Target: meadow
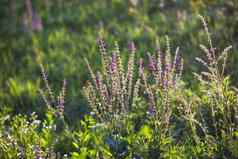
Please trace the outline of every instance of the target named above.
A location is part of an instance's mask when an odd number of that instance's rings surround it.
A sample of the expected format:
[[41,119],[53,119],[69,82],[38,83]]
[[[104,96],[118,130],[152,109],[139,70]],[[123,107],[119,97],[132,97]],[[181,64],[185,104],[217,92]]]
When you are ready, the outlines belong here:
[[238,0],[192,0],[188,1],[182,0],[70,0],[66,1],[60,0],[0,0],[0,155],[0,159],[119,159],[238,159],[238,67],[237,63],[238,59]]

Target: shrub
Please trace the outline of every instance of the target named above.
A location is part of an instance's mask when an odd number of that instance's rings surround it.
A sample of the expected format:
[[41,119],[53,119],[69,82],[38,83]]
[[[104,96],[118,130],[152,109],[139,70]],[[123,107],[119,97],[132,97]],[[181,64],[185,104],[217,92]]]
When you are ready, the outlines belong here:
[[84,93],[88,100],[89,104],[92,109],[92,113],[95,113],[96,117],[101,121],[110,120],[115,116],[127,113],[132,109],[133,99],[136,98],[140,84],[140,80],[136,77],[135,64],[135,56],[136,50],[135,46],[133,42],[129,43],[130,56],[127,65],[127,70],[124,69],[120,55],[119,47],[116,41],[115,48],[111,57],[106,50],[106,45],[103,39],[99,39],[98,41],[100,49],[101,54],[103,73],[98,72],[95,76],[90,65],[86,58],[85,60],[91,75],[92,81],[88,83],[84,89]]

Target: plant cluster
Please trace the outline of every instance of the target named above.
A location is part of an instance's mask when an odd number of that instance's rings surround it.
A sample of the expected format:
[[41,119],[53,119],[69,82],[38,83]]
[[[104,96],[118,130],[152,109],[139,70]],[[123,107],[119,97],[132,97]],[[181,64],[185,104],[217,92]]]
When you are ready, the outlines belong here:
[[[130,54],[128,62],[127,74],[121,65],[119,50],[116,42],[116,48],[110,56],[105,46],[105,42],[100,38],[99,45],[102,57],[103,73],[95,75],[86,59],[93,82],[88,85],[85,89],[85,93],[91,106],[91,110],[96,112],[95,116],[99,123],[102,123],[99,129],[108,129],[112,134],[104,132],[97,136],[106,143],[115,158],[121,157],[148,158],[188,158],[192,156],[198,158],[211,158],[215,157],[236,158],[237,154],[237,93],[235,88],[230,85],[229,78],[224,73],[228,55],[231,46],[226,47],[219,56],[217,51],[213,46],[210,33],[204,18],[200,16],[202,22],[208,39],[208,48],[204,45],[199,45],[205,54],[206,60],[199,58],[195,59],[202,64],[207,69],[198,74],[194,74],[200,84],[196,93],[185,87],[181,79],[183,68],[183,60],[179,54],[179,48],[177,48],[172,59],[169,40],[167,37],[167,48],[164,54],[158,47],[155,55],[148,54],[148,67],[145,67],[143,59],[139,59],[139,64],[136,65],[134,54]],[[103,116],[109,116],[114,113],[121,117],[117,118],[100,118]],[[129,46],[131,53],[135,53],[135,47],[132,42]],[[118,104],[107,105],[107,99]],[[131,103],[124,99],[120,97],[126,97],[132,101]],[[130,70],[135,70],[133,75],[130,76]],[[125,109],[124,102],[129,103]],[[94,157],[101,154],[99,150]],[[74,153],[76,156],[81,154],[79,150],[79,153]],[[114,90],[117,90],[115,94]]]
[[127,66],[127,70],[124,69],[120,55],[119,47],[116,41],[115,44],[115,48],[111,56],[109,56],[106,48],[104,40],[100,38],[98,41],[100,49],[101,54],[103,73],[97,72],[95,76],[90,65],[87,59],[85,59],[91,75],[93,82],[89,82],[88,85],[84,89],[85,94],[93,110],[92,112],[96,114],[97,117],[101,120],[110,120],[112,116],[128,113],[131,109],[131,105],[133,105],[133,99],[136,98],[140,84],[140,80],[135,78],[136,71],[135,70],[135,56],[136,50],[135,46],[133,42],[129,43],[130,54]]

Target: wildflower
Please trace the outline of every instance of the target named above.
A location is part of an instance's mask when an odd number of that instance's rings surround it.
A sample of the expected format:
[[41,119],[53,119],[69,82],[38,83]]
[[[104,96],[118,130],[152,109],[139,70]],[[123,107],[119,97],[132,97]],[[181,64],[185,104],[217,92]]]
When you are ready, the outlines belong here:
[[110,71],[109,67],[110,69],[109,62],[110,62],[107,51],[107,47],[105,41],[104,42],[103,38],[99,37],[97,40],[97,41],[101,55],[102,68],[103,72],[102,72],[105,77],[106,75],[106,82],[109,86],[110,82]]
[[35,155],[35,159],[43,159],[42,152],[42,151],[38,145],[34,147]]
[[49,94],[49,100],[47,97],[45,93],[42,89],[39,89],[39,91],[44,101],[49,109],[53,108],[57,108],[57,111],[55,115],[58,115],[62,117],[64,112],[65,97],[66,87],[66,81],[64,78],[61,90],[59,93],[59,94],[56,99],[58,100],[55,100],[55,96],[54,96],[51,88],[49,84],[47,75],[42,64],[40,65],[41,69],[42,77],[47,90],[48,96]]
[[64,111],[64,107],[65,99],[64,101],[65,97],[66,83],[66,81],[64,78],[63,82],[62,89],[58,97],[58,107],[59,115],[62,116],[63,116]]
[[98,37],[97,40],[97,42],[99,46],[101,52],[105,53],[106,51],[106,44],[102,37]]
[[144,63],[142,57],[139,61],[139,72],[140,76],[143,76],[144,72]]
[[36,11],[33,12],[32,20],[32,24],[30,25],[32,25],[32,29],[36,31],[41,31],[43,29],[42,20],[40,16],[38,15]]
[[129,42],[128,44],[128,48],[131,53],[135,53],[136,49],[134,42]]
[[141,78],[144,83],[146,92],[148,94],[149,102],[149,107],[148,111],[150,115],[154,114],[156,112],[155,105],[155,101],[154,96],[152,90],[150,86],[147,82],[146,75],[144,74],[143,59],[140,59],[139,63],[140,63],[139,69],[139,73]]
[[115,53],[113,53],[111,60],[111,62],[109,66],[110,72],[112,74],[116,72],[117,70],[117,58]]
[[148,112],[150,116],[154,116],[156,113],[156,108],[154,102],[152,98],[149,98],[149,103]]
[[51,105],[51,106],[55,104],[55,98],[51,88],[49,84],[48,77],[46,72],[42,64],[40,64],[41,72],[43,80],[47,90],[50,97],[50,101],[48,101],[49,105]]
[[102,39],[104,38],[99,37],[97,40],[97,41],[101,55],[102,59],[102,64],[105,70],[107,68],[109,60],[108,62],[107,54],[106,45],[106,44],[104,40]]
[[102,85],[102,78],[100,73],[98,72],[97,71],[96,78],[96,87],[99,91],[101,89]]
[[127,76],[126,80],[128,81],[127,87],[128,93],[127,91],[127,96],[126,101],[128,109],[129,109],[130,102],[131,102],[129,98],[132,94],[133,88],[132,84],[133,82],[134,69],[135,53],[136,50],[134,42],[130,42],[128,45],[128,48],[131,53],[129,59],[128,63]]
[[152,70],[150,71],[155,72],[157,70],[156,65],[156,61],[154,57],[152,57],[150,53],[147,53],[147,54],[149,58],[149,66],[148,64],[149,70]]
[[42,20],[39,14],[33,9],[31,0],[27,0],[25,1],[27,12],[26,10],[26,14],[24,16],[23,22],[26,27],[32,29],[34,31],[41,31],[43,28]]
[[127,113],[130,109],[133,102],[134,95],[137,96],[140,84],[140,80],[134,78],[135,70],[135,53],[136,49],[133,42],[128,43],[128,48],[131,53],[127,64],[127,71],[125,71],[123,67],[118,44],[119,43],[115,42],[115,48],[113,51],[112,56],[108,55],[106,48],[106,44],[102,38],[99,38],[98,41],[99,49],[101,53],[102,62],[103,68],[102,73],[98,72],[95,76],[87,60],[85,60],[90,72],[92,79],[92,85],[91,82],[88,86],[84,88],[84,93],[88,100],[89,104],[92,108],[96,115],[99,120],[104,120],[114,118],[118,115],[122,113]]

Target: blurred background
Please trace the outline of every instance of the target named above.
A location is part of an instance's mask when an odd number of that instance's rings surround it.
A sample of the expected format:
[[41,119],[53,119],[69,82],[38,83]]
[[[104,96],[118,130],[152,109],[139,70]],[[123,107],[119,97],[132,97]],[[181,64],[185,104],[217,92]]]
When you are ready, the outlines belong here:
[[201,14],[207,19],[214,43],[218,51],[222,51],[227,45],[233,45],[232,52],[228,60],[228,66],[226,73],[230,73],[233,84],[237,86],[238,68],[237,62],[238,58],[238,0],[66,0],[0,0],[0,107],[7,107],[13,110],[13,113],[23,113],[28,114],[34,111],[41,114],[45,108],[44,103],[39,94],[38,89],[43,87],[40,70],[39,63],[42,63],[47,71],[50,84],[55,92],[59,91],[63,79],[67,79],[66,112],[67,120],[72,121],[79,119],[87,109],[86,102],[82,95],[82,87],[89,78],[89,74],[83,59],[84,57],[88,58],[94,70],[99,69],[100,65],[99,50],[96,44],[96,39],[101,35],[106,41],[109,48],[112,48],[114,41],[118,41],[121,48],[121,52],[124,59],[128,58],[127,43],[132,40],[136,43],[138,50],[137,56],[144,57],[146,51],[154,53],[159,42],[164,49],[165,47],[165,36],[169,35],[173,51],[178,45],[185,60],[184,80],[188,86],[195,86],[196,82],[193,77],[192,72],[196,72],[201,69],[195,59],[198,56],[203,56],[202,52],[199,48],[199,43],[207,44],[206,36],[201,23],[197,15]]

